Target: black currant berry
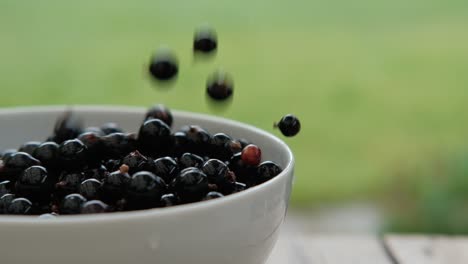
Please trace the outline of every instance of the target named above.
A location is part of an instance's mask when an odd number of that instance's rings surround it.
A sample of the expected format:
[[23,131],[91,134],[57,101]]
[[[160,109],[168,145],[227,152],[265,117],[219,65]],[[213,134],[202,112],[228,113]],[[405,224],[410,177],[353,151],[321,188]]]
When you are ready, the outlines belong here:
[[98,199],[100,195],[100,189],[101,191],[102,183],[98,180],[93,178],[85,180],[80,184],[79,189],[79,193],[84,197],[89,200],[91,200]]
[[122,159],[122,164],[128,165],[129,169],[129,173],[132,174],[143,169],[143,166],[148,162],[148,158],[143,155],[138,151],[135,151],[130,153]]
[[278,165],[271,161],[265,161],[258,166],[256,176],[256,184],[260,184],[269,180],[276,176],[282,172],[282,170]]
[[123,157],[137,148],[137,144],[136,135],[132,133],[128,134],[118,133],[113,133],[101,138],[103,145],[102,153],[106,159],[119,159]]
[[0,180],[8,180],[15,181],[18,176],[26,169],[32,166],[39,165],[41,164],[40,161],[34,158],[30,154],[23,152],[17,152],[11,155],[3,162],[5,163],[0,163]]
[[233,154],[229,152],[227,148],[228,143],[232,142],[232,138],[224,133],[218,133],[214,135],[213,135],[210,142],[211,148],[211,154],[213,158],[217,158],[222,160],[224,161],[229,159],[232,155]]
[[207,176],[203,172],[196,168],[188,168],[181,171],[179,175],[176,177],[172,183],[172,187],[173,189],[184,203],[189,203],[199,201],[208,193],[209,189]]
[[214,159],[210,159],[204,163],[202,170],[207,176],[210,184],[215,184],[220,192],[227,194],[233,192],[232,184],[236,181],[234,173],[230,172],[228,167],[225,163],[220,160]]
[[33,155],[34,151],[40,146],[41,142],[35,141],[29,141],[31,142],[27,142],[20,146],[20,149],[19,147],[18,152],[23,152],[27,153],[31,155]]
[[124,130],[121,128],[115,123],[109,122],[111,123],[106,123],[101,126],[100,129],[105,135],[109,135],[115,133],[124,133]]
[[166,192],[167,186],[163,179],[157,176],[150,172],[146,171],[140,171],[142,172],[135,173],[132,177],[127,190],[127,199],[129,207],[133,209],[144,209],[151,208],[157,206],[160,200],[162,195]]
[[279,128],[282,134],[287,137],[291,137],[296,135],[299,133],[301,126],[299,119],[295,116],[291,114],[289,114],[285,116],[276,124],[274,126]]
[[203,158],[197,155],[190,153],[184,153],[179,159],[179,164],[182,169],[190,167],[195,167],[200,168],[203,166],[204,160]]
[[140,128],[138,136],[138,144],[141,150],[146,154],[151,154],[160,153],[166,151],[170,144],[170,137],[171,133],[170,129],[164,122],[159,119],[151,119],[144,122],[144,123]]
[[87,163],[96,165],[100,163],[101,158],[102,147],[102,143],[101,136],[94,132],[87,132],[82,134],[81,133],[78,137],[78,141],[79,140],[86,146],[87,150]]
[[65,197],[62,201],[60,205],[60,213],[63,214],[78,214],[81,212],[81,208],[83,204],[87,201],[82,195],[75,193],[74,194],[70,194]]
[[174,54],[170,52],[162,51],[158,51],[152,58],[149,65],[149,71],[152,76],[157,80],[162,81],[167,81],[173,78],[177,75],[178,71],[178,62]]
[[22,215],[26,215],[31,214],[32,208],[32,202],[25,198],[14,198],[10,203],[7,209],[7,213],[9,214]]
[[171,111],[165,106],[161,104],[157,104],[150,108],[147,112],[145,118],[145,122],[146,120],[155,119],[159,119],[164,122],[167,126],[171,127],[171,126],[173,122],[173,117]]
[[87,147],[81,141],[77,139],[67,140],[61,144],[58,151],[60,160],[62,163],[63,168],[68,169],[78,169],[83,167],[87,162]]
[[237,181],[248,184],[250,185],[254,183],[254,178],[256,171],[256,167],[250,166],[243,162],[242,158],[241,157],[241,153],[236,153],[238,154],[233,155],[230,160],[228,166],[230,170],[234,172]]
[[104,213],[108,211],[109,206],[103,202],[99,200],[91,200],[82,204],[81,211],[82,214],[87,214]]
[[149,171],[162,178],[165,182],[170,183],[176,177],[179,172],[179,168],[177,162],[173,158],[166,156],[168,157],[162,157],[157,159],[152,162],[149,163],[147,168],[148,170]]
[[103,183],[101,188],[102,192],[102,198],[105,202],[112,203],[116,202],[117,200],[122,199],[125,195],[128,185],[131,179],[130,175],[128,173],[128,166],[122,165],[119,171],[111,172],[105,179],[104,177]]
[[213,192],[209,192],[203,199],[204,200],[210,200],[219,198],[224,197],[224,195],[218,192],[212,191]]
[[0,197],[0,214],[5,214],[9,213],[7,212],[8,208],[11,203],[15,198],[15,195],[10,193],[7,193]]
[[[96,168],[88,169],[84,171],[84,175],[85,179],[90,179],[95,178],[93,179],[101,180],[105,178],[110,173],[104,165],[101,165]],[[116,165],[114,172],[117,168],[118,170],[119,165]]]
[[248,188],[246,184],[239,182],[235,182],[234,185],[234,189],[233,193],[235,193],[243,191],[247,189]]
[[174,206],[180,204],[180,200],[175,194],[169,193],[171,194],[166,194],[161,197],[159,204],[160,207],[169,207]]
[[4,195],[5,194],[10,193],[11,185],[10,181],[7,180],[5,181],[0,182],[0,197]]
[[28,198],[32,201],[41,203],[48,202],[50,198],[50,194],[52,187],[50,181],[48,181],[48,173],[45,167],[39,166],[31,166],[22,173],[18,178],[16,182],[16,194],[22,197]]
[[56,190],[55,195],[59,198],[61,198],[69,194],[74,193],[78,193],[81,182],[84,180],[84,174],[81,172],[71,172],[63,171],[59,177],[59,181],[55,184],[55,188]]
[[217,72],[211,76],[207,81],[206,86],[206,91],[208,96],[212,99],[218,101],[223,101],[231,97],[233,93],[234,84],[231,77],[225,73],[221,72]]
[[41,162],[43,166],[44,166],[49,169],[54,169],[58,168],[60,164],[59,159],[59,153],[58,155],[59,146],[57,143],[53,142],[44,142],[34,151],[33,156]]
[[194,125],[190,125],[192,126],[185,127],[183,132],[185,132],[187,139],[186,148],[186,152],[190,152],[198,155],[202,155],[202,156],[210,152],[210,147],[211,135],[205,130],[199,126]]
[[204,29],[197,30],[194,35],[194,39],[193,48],[194,52],[209,53],[214,52],[217,48],[217,36],[216,32],[212,29],[208,28],[204,28]]

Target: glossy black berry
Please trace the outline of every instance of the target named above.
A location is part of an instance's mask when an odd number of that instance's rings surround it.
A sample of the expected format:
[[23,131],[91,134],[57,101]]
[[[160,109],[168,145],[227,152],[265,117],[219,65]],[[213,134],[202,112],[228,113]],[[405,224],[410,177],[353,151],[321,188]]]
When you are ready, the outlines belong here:
[[50,197],[50,193],[52,188],[51,184],[48,180],[48,173],[45,167],[39,166],[31,166],[22,173],[18,178],[16,185],[16,193],[18,196],[27,198],[32,201],[41,203],[49,201]]
[[32,166],[39,165],[41,164],[40,161],[34,158],[30,154],[23,152],[17,152],[8,157],[9,158],[5,160],[3,166],[0,167],[0,180],[9,180],[13,181],[26,169]]
[[196,168],[188,168],[181,171],[180,174],[176,177],[172,183],[172,188],[177,194],[180,198],[182,202],[186,203],[195,202],[200,200],[207,194],[209,190],[208,183],[208,179],[206,175],[200,170]]
[[130,208],[135,209],[142,209],[151,208],[157,206],[160,200],[162,195],[166,192],[167,186],[163,179],[157,176],[150,172],[146,171],[143,171],[136,173],[132,176],[127,192],[127,200]]
[[243,191],[247,189],[248,188],[246,184],[239,182],[235,182],[234,184],[234,188],[233,193],[235,193]]
[[73,139],[77,137],[78,135],[82,133],[82,124],[81,120],[76,117],[71,111],[67,111],[61,116],[57,119],[54,129],[54,133],[51,139],[55,142],[59,144],[67,140]]
[[82,204],[81,211],[82,214],[87,214],[104,213],[108,211],[109,206],[103,202],[99,200],[91,200]]
[[256,176],[256,184],[259,184],[267,181],[273,178],[282,172],[282,170],[278,165],[271,161],[265,161],[258,166]]
[[299,119],[295,116],[291,114],[287,114],[289,115],[284,116],[275,126],[279,128],[282,134],[287,137],[291,137],[296,135],[299,133],[301,126]]
[[204,162],[204,159],[201,157],[197,155],[190,153],[184,153],[179,159],[179,164],[182,169],[184,168],[193,167],[201,168]]
[[193,48],[194,52],[209,53],[214,52],[217,48],[217,36],[216,32],[212,29],[206,28],[198,30],[197,30],[194,35],[194,39]]
[[141,170],[142,170],[144,165],[148,162],[148,158],[140,153],[139,151],[135,151],[130,153],[122,159],[122,164],[128,165],[129,169],[129,173],[132,174]]
[[215,184],[220,192],[227,194],[227,193],[231,193],[233,189],[232,184],[236,181],[234,173],[230,172],[228,167],[225,163],[220,160],[214,159],[210,159],[204,163],[202,170],[207,176],[210,184]]
[[171,154],[176,157],[179,157],[188,150],[187,148],[189,140],[185,132],[180,131],[171,135],[172,146],[171,149]]
[[160,81],[167,81],[173,78],[177,75],[178,71],[178,63],[175,55],[169,52],[160,51],[153,56],[150,62],[149,67],[149,71],[153,78]]
[[11,155],[17,152],[19,152],[15,149],[8,149],[0,153],[0,159],[4,161],[2,162],[6,162],[6,161],[10,156],[11,158]]
[[170,183],[176,177],[179,172],[179,167],[177,163],[174,158],[168,157],[161,157],[149,163],[148,170],[160,177],[167,183]]
[[141,150],[146,154],[153,154],[162,152],[166,151],[170,144],[170,138],[171,132],[169,127],[162,121],[158,119],[151,119],[144,122],[144,123],[140,128],[138,136],[138,143]]
[[84,197],[89,200],[91,200],[98,199],[100,195],[100,192],[102,184],[99,180],[95,179],[90,179],[85,180],[80,184],[79,189],[79,193]]
[[15,195],[10,193],[7,193],[0,197],[0,214],[6,214],[8,213],[7,210],[12,201],[15,199]]
[[218,192],[212,191],[213,192],[209,192],[203,199],[204,200],[210,200],[219,198],[224,197],[224,195]]
[[[96,179],[101,180],[106,177],[110,173],[104,165],[101,165],[95,168],[88,169],[84,171],[84,175],[85,179],[89,179],[93,178]],[[114,170],[118,169],[119,165],[117,164]]]
[[55,195],[60,198],[72,193],[78,193],[80,184],[84,179],[84,174],[81,172],[69,172],[65,171],[60,174],[59,180],[55,185]]
[[32,208],[32,202],[25,198],[14,198],[10,203],[7,209],[7,213],[9,214],[22,215],[26,215],[31,214]]
[[228,160],[232,155],[232,153],[227,149],[228,143],[232,142],[232,138],[224,133],[218,133],[213,135],[210,142],[211,148],[211,154],[213,158],[217,158],[223,160]]
[[113,172],[119,170],[120,166],[122,165],[120,160],[116,159],[110,159],[104,162],[104,166],[106,167],[109,172]]
[[226,74],[221,72],[218,72],[214,74],[207,80],[206,89],[207,95],[212,99],[218,101],[223,101],[231,97],[233,93],[234,84],[231,77],[230,76]]
[[81,208],[83,204],[87,201],[82,195],[75,193],[74,194],[70,194],[66,196],[65,197],[62,201],[60,205],[60,213],[63,214],[78,214],[81,212]]
[[171,194],[166,194],[161,197],[159,204],[160,207],[169,207],[174,206],[180,204],[180,200],[175,194],[169,193]]
[[5,194],[9,193],[11,188],[11,182],[7,180],[5,181],[0,182],[0,197],[4,195]]
[[173,121],[173,117],[171,111],[165,106],[161,104],[157,104],[150,108],[147,112],[145,116],[145,122],[146,120],[155,119],[159,119],[165,123],[170,127],[172,126]]
[[199,126],[194,125],[190,125],[192,126],[185,127],[183,132],[185,132],[187,139],[186,147],[186,151],[199,155],[204,155],[208,153],[210,149],[210,147],[211,135],[205,130]]
[[114,203],[118,200],[123,198],[126,192],[129,183],[131,179],[128,173],[128,168],[122,168],[121,170],[110,173],[104,180],[101,188],[102,192],[102,197],[103,201],[110,203]]
[[31,142],[27,142],[20,146],[20,149],[19,147],[18,152],[23,152],[27,153],[31,155],[33,155],[34,151],[40,146],[41,142],[35,141],[29,141]]
[[102,150],[102,143],[101,136],[98,134],[94,132],[87,132],[79,135],[78,138],[86,147],[87,149],[87,163],[90,164],[96,165],[100,163]]
[[227,154],[230,155],[229,157],[242,151],[243,149],[241,142],[235,139],[228,142],[227,142],[225,146]]
[[100,129],[105,135],[107,135],[115,133],[124,133],[124,130],[121,128],[115,123],[111,123],[106,123],[101,126]]
[[103,147],[102,154],[108,159],[118,159],[122,158],[130,152],[136,150],[137,144],[136,135],[132,133],[128,134],[118,133],[112,133],[102,138]]
[[87,162],[87,147],[79,139],[75,139],[65,141],[61,144],[58,151],[60,160],[62,163],[63,168],[68,169],[78,169],[83,167]]
[[37,159],[41,161],[42,165],[46,167],[46,168],[53,169],[59,167],[60,162],[59,161],[59,153],[58,155],[59,146],[57,143],[53,142],[44,142],[34,151],[33,156]]
[[254,183],[254,179],[256,171],[256,167],[250,166],[244,163],[241,157],[241,153],[236,153],[238,154],[233,155],[230,160],[229,163],[229,169],[234,172],[237,181],[248,184],[250,185]]

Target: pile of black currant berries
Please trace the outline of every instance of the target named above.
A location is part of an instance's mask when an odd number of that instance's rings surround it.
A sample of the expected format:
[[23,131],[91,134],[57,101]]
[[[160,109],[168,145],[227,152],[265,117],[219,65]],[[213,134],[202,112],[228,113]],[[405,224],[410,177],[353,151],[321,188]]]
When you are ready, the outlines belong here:
[[17,150],[7,150],[0,157],[0,214],[40,215],[44,218],[53,217],[57,215],[99,213],[136,210],[160,207],[166,207],[218,198],[238,192],[267,181],[280,173],[282,169],[272,161],[261,162],[261,150],[256,146],[243,139],[235,139],[223,133],[211,134],[199,126],[193,125],[184,127],[179,131],[171,131],[172,119],[171,111],[161,105],[156,105],[147,112],[138,133],[126,133],[115,124],[109,123],[99,127],[84,128],[79,120],[70,112],[65,113],[57,122],[52,135],[44,142],[27,142]]

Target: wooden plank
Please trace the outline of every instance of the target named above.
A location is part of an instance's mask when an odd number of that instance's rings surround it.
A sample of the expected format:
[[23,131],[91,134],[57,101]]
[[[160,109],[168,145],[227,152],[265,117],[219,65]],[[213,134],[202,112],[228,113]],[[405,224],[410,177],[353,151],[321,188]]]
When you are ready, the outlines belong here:
[[308,263],[313,264],[387,264],[392,264],[391,260],[388,256],[383,247],[381,242],[377,237],[368,235],[323,235],[312,235],[302,238],[300,244],[304,257],[307,261],[302,263],[295,262],[299,264],[304,264]]
[[385,246],[398,264],[468,264],[468,238],[464,237],[429,236],[419,235],[389,235],[384,238]]

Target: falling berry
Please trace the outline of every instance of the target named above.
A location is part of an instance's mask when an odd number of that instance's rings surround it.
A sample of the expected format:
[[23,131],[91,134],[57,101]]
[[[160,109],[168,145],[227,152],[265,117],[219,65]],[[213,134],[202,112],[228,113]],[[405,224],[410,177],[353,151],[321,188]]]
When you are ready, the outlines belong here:
[[217,35],[215,31],[213,29],[209,28],[203,28],[205,29],[200,29],[195,32],[194,39],[193,48],[194,52],[206,53],[210,53],[215,51],[217,48]]
[[283,117],[277,124],[274,124],[274,127],[278,127],[283,135],[287,137],[291,137],[294,136],[299,133],[301,126],[299,119],[295,116],[291,114],[288,114]]
[[207,82],[206,89],[208,96],[212,99],[218,101],[223,101],[231,97],[233,93],[233,89],[234,85],[232,78],[227,74],[223,72],[216,72],[209,78]]
[[178,64],[177,59],[174,54],[168,51],[158,51],[152,58],[149,67],[149,71],[152,76],[156,79],[160,81],[167,81],[173,78],[177,75],[178,71]]

